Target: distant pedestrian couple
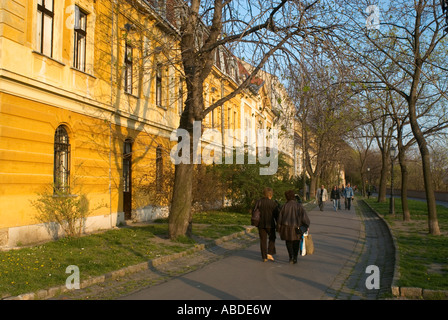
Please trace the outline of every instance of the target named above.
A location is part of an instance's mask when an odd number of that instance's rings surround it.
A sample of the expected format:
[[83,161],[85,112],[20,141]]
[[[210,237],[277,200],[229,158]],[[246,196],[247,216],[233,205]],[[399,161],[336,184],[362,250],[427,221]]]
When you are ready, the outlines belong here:
[[[339,186],[334,186],[330,194],[330,198],[333,203],[333,207],[334,211],[336,211],[341,208],[340,203],[342,196],[344,199],[345,209],[351,210],[351,203],[354,197],[354,192],[349,183],[348,182],[347,186],[342,188],[342,192],[338,187]],[[323,184],[316,192],[316,197],[320,210],[323,211],[324,204],[328,199],[328,193]]]
[[290,263],[297,263],[297,259],[300,247],[301,234],[299,231],[301,227],[308,230],[310,223],[309,217],[300,202],[297,200],[295,192],[291,190],[285,192],[286,202],[281,208],[273,199],[273,190],[270,188],[265,188],[263,192],[263,198],[257,201],[256,205],[260,212],[260,218],[258,226],[260,241],[261,254],[263,261],[274,260],[273,256],[276,252],[275,246],[276,234],[278,230],[281,240],[285,241]]

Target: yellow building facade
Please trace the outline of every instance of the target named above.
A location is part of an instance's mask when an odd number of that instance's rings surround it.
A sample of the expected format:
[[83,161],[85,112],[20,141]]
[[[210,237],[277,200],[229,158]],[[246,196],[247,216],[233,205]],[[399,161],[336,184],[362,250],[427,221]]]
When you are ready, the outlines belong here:
[[[174,167],[170,159],[170,151],[173,146],[170,136],[178,127],[185,93],[177,51],[178,37],[174,0],[134,2],[138,7],[131,7],[127,1],[61,0],[12,0],[0,2],[0,246],[11,247],[59,237],[62,230],[49,230],[48,225],[36,220],[37,210],[32,204],[41,193],[65,190],[74,195],[86,194],[91,211],[85,222],[84,232],[112,228],[129,220],[144,221],[167,215]],[[271,110],[269,97],[261,85],[258,91],[247,90],[209,114],[203,122],[204,126],[219,129],[263,128],[272,127],[275,116]],[[223,48],[217,54],[217,63],[206,84],[204,95],[207,106],[237,87],[242,75],[236,58]]]

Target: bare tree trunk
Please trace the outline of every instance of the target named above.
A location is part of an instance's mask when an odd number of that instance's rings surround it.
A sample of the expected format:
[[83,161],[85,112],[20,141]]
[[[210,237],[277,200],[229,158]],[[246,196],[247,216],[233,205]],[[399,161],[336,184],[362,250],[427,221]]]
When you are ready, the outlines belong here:
[[389,170],[388,171],[387,158],[387,152],[382,147],[381,153],[382,165],[381,169],[379,185],[378,192],[378,202],[385,202],[386,200],[387,181],[387,177]]
[[408,182],[408,174],[405,156],[406,149],[403,145],[402,136],[402,126],[397,124],[397,132],[398,150],[399,150],[398,154],[398,158],[400,166],[401,174],[401,199],[403,214],[403,221],[409,221],[411,220],[408,202],[407,196]]
[[311,175],[310,176],[310,198],[315,198],[316,194],[317,186],[317,176],[313,174]]
[[[192,211],[193,189],[192,190],[194,175],[195,157],[194,153],[196,149],[195,146],[198,142],[194,134],[202,134],[202,126],[200,132],[194,132],[194,121],[202,122],[202,117],[194,112],[203,109],[203,83],[197,79],[193,68],[190,68],[191,73],[187,73],[187,79],[188,95],[185,104],[185,108],[180,121],[179,129],[184,129],[190,134],[190,158],[188,164],[182,163],[175,165],[175,173],[173,189],[173,194],[169,217],[169,235],[172,240],[182,235],[186,235],[191,236],[192,226]],[[196,152],[200,153],[201,149]]]
[[320,167],[319,163],[319,159],[317,159],[317,161],[316,166],[314,172],[312,167],[311,162],[308,151],[307,149],[306,158],[306,165],[307,171],[310,177],[310,199],[315,198],[317,187],[319,175]]
[[194,165],[192,164],[179,164],[175,166],[174,186],[176,186],[173,190],[173,195],[169,219],[169,235],[171,239],[174,239],[181,235],[185,235],[191,222],[191,217],[192,189]]
[[427,202],[428,212],[428,221],[429,233],[433,235],[440,235],[440,230],[438,224],[436,204],[433,183],[432,175],[430,167],[430,155],[426,145],[420,149],[422,157],[423,173],[425,185],[425,190]]
[[409,221],[411,220],[408,202],[407,196],[408,182],[408,175],[407,166],[404,159],[404,156],[401,156],[401,152],[400,151],[399,160],[401,171],[401,199],[403,214],[403,221]]
[[[428,212],[428,221],[429,233],[433,235],[440,235],[440,230],[438,224],[436,204],[433,182],[430,164],[430,155],[426,140],[417,120],[417,113],[416,108],[419,91],[418,85],[422,71],[423,61],[421,55],[419,46],[420,38],[420,33],[416,31],[415,40],[417,46],[414,53],[415,59],[415,65],[412,84],[409,96],[407,100],[409,109],[409,116],[411,128],[418,145],[422,159],[423,174],[424,180]],[[420,31],[417,27],[419,27],[421,22],[422,11],[418,10],[416,19],[416,30]],[[420,2],[419,5],[423,5]]]
[[[433,235],[440,235],[440,230],[438,224],[436,204],[431,170],[430,165],[430,155],[426,140],[417,122],[416,111],[416,97],[412,93],[408,102],[409,106],[410,122],[413,134],[417,141],[422,159],[422,165],[428,212],[428,223],[429,233]],[[418,80],[420,70],[420,66],[417,66],[416,76]],[[412,92],[416,94],[416,89]]]

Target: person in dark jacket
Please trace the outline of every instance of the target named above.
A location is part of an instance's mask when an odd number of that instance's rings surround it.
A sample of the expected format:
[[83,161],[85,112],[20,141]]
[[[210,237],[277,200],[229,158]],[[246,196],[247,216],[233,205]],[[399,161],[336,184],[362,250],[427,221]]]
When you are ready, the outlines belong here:
[[275,244],[276,236],[276,221],[279,213],[278,204],[272,199],[273,195],[273,190],[270,188],[265,188],[263,192],[263,198],[259,199],[256,204],[260,211],[260,219],[258,227],[260,242],[260,246],[261,254],[263,261],[274,260],[273,256],[276,252]]
[[340,200],[341,196],[340,191],[337,186],[334,186],[331,192],[330,198],[333,202],[333,205],[334,211],[337,211],[338,207],[340,210]]
[[277,229],[280,235],[280,238],[285,241],[289,256],[289,263],[297,263],[297,259],[300,245],[301,234],[298,233],[298,228],[304,225],[308,231],[310,223],[309,217],[301,204],[296,201],[293,189],[285,192],[287,202],[281,209],[277,222]]

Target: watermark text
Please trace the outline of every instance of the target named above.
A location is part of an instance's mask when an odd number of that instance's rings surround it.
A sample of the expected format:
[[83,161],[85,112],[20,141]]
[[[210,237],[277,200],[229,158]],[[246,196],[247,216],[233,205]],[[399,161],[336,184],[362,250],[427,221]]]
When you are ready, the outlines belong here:
[[278,168],[278,129],[257,129],[239,130],[225,129],[223,133],[216,129],[207,129],[202,133],[201,121],[195,121],[193,125],[193,132],[192,136],[186,129],[178,129],[171,134],[170,140],[179,142],[171,149],[170,156],[173,164],[222,164],[224,160],[224,164],[244,164],[247,156],[247,164],[256,164],[257,160],[262,166],[260,169],[260,175],[272,175],[276,173]]

